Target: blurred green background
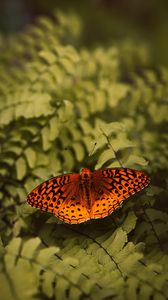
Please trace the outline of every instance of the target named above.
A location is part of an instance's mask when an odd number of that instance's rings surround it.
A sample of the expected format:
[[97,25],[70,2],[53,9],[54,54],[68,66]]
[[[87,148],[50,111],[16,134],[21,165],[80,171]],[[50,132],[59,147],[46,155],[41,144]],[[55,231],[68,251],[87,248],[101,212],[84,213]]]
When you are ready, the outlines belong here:
[[73,0],[70,1],[66,0],[29,0],[25,1],[21,0],[0,0],[0,32],[5,35],[13,34],[14,32],[21,31],[25,28],[27,24],[34,23],[38,15],[46,15],[52,17],[52,11],[59,8],[65,12],[70,11],[75,12],[83,19],[83,33],[81,43],[82,46],[93,47],[99,44],[107,45],[113,42],[118,42],[126,38],[136,41],[142,40],[144,42],[151,48],[152,61],[157,65],[159,64],[168,65],[168,11],[168,1],[147,0],[87,0],[83,1]]
[[[109,299],[122,300],[168,300],[168,255],[168,212],[167,189],[168,149],[167,120],[168,74],[167,40],[168,22],[167,13],[168,3],[163,1],[125,0],[56,1],[32,0],[0,0],[0,166],[0,284],[1,298],[5,300],[63,300]],[[107,134],[124,167],[147,170],[151,177],[151,183],[149,189],[125,202],[122,208],[107,218],[80,225],[65,225],[49,213],[43,214],[37,209],[29,207],[26,202],[27,194],[36,186],[50,177],[69,172],[79,172],[83,166],[93,169],[118,166],[115,156],[99,128]],[[92,148],[96,140],[97,148]]]

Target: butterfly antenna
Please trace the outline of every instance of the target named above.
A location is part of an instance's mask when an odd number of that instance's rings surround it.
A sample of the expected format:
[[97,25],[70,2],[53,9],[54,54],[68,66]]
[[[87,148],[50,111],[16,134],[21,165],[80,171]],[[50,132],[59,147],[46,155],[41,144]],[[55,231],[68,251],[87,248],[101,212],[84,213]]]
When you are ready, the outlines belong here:
[[95,142],[92,149],[89,154],[88,156],[90,157],[90,155],[91,157],[94,152],[95,148],[97,144],[97,142]]
[[105,137],[112,150],[114,154],[116,159],[121,167],[123,168],[123,166],[120,159],[119,158],[116,151],[115,150],[112,144],[111,143],[109,138],[107,134],[106,136],[106,134],[103,130],[102,128],[99,129],[103,132],[102,133]]
[[92,156],[95,150],[95,148],[97,144],[97,142],[95,142],[89,154],[88,155],[88,159],[87,157],[86,164],[88,161],[90,156]]

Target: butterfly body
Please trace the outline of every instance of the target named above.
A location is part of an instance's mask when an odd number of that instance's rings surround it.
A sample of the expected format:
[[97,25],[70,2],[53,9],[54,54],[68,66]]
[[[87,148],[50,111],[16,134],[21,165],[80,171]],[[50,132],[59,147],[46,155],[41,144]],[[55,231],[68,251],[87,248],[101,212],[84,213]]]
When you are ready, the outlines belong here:
[[109,215],[121,206],[122,202],[129,197],[148,186],[150,180],[148,175],[141,171],[125,168],[108,168],[104,170],[91,171],[87,168],[83,168],[80,174],[76,173],[70,173],[52,178],[44,182],[34,189],[28,194],[27,201],[30,205],[52,213],[61,220],[67,223],[74,224],[85,222],[91,219],[103,218]]
[[92,173],[89,169],[85,168],[83,168],[79,178],[80,183],[79,186],[79,190],[81,194],[84,203],[85,201],[87,209],[90,212],[92,205],[93,202],[91,189],[92,185]]

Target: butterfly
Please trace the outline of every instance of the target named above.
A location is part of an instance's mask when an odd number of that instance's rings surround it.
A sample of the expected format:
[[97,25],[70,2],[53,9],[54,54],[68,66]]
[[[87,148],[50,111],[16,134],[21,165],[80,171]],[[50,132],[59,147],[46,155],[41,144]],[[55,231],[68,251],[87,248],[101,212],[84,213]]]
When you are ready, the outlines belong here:
[[108,168],[104,170],[100,169],[100,170],[91,171],[87,168],[82,169],[81,173],[71,173],[51,178],[38,186],[29,193],[26,201],[32,206],[51,213],[53,214],[65,223],[78,224],[93,219],[103,218],[109,215],[119,208],[124,200],[148,186],[150,181],[149,176],[142,171],[121,167],[119,168]]

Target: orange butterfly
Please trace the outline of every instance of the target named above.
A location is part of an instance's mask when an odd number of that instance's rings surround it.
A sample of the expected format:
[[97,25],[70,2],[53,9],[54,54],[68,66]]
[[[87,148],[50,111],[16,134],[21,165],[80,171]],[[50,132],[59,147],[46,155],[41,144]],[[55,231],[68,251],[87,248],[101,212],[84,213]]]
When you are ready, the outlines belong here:
[[61,220],[67,223],[74,224],[85,222],[91,219],[103,218],[109,215],[119,207],[125,199],[140,191],[149,185],[150,179],[148,175],[141,171],[120,167],[122,168],[108,168],[104,170],[99,170],[91,172],[88,168],[82,168],[81,174],[77,173],[71,173],[60,176],[54,177],[44,182],[34,189],[28,194],[27,201],[30,205],[45,211],[52,213]]

